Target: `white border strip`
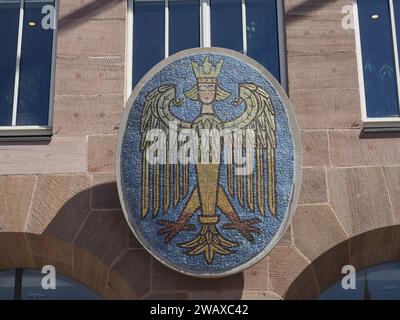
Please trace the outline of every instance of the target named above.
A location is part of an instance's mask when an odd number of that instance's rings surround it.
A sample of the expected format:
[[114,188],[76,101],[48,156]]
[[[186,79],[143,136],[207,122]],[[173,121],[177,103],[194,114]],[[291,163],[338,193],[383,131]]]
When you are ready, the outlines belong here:
[[50,81],[49,100],[48,126],[52,128],[53,122],[54,107],[55,91],[55,86],[56,76],[55,78],[56,70],[56,59],[58,32],[59,7],[59,0],[55,0],[54,4],[55,8],[55,14],[53,34],[52,55],[52,61]]
[[276,0],[277,17],[278,33],[279,58],[280,70],[280,83],[287,93],[288,92],[288,88],[287,65],[287,55],[286,38],[285,15],[285,9],[283,0]]
[[[0,141],[7,140],[11,137],[21,137],[21,140],[28,140],[29,138],[27,137],[31,136],[31,139],[35,139],[35,137],[44,136],[51,136],[52,134],[52,127],[48,126],[1,126],[0,129]],[[15,140],[14,138],[11,140]]]
[[360,101],[361,105],[361,114],[362,120],[364,123],[367,119],[366,101],[365,94],[365,87],[364,80],[363,65],[362,54],[360,29],[359,22],[358,7],[357,0],[353,0],[353,7],[354,23],[356,46],[357,65],[359,82]]
[[166,59],[169,55],[169,5],[168,0],[164,0],[164,43],[164,58]]
[[246,56],[247,54],[247,26],[246,7],[246,0],[241,0],[241,4],[242,22],[242,30],[243,48],[243,52]]
[[204,36],[203,27],[203,19],[202,0],[199,0],[198,5],[199,3],[199,13],[200,31],[200,42],[199,47],[203,47],[203,40]]
[[17,50],[16,64],[15,75],[14,89],[13,104],[12,122],[12,126],[16,126],[17,118],[18,99],[19,91],[20,68],[21,57],[22,47],[23,29],[24,13],[24,0],[20,0],[19,19]]
[[210,0],[199,0],[200,4],[200,19],[201,41],[201,47],[211,47],[211,21],[210,4]]
[[391,24],[392,34],[394,53],[395,64],[396,74],[397,91],[398,99],[398,105],[400,102],[400,76],[399,59],[398,50],[397,35],[396,24],[394,14],[394,7],[393,0],[389,0],[390,14]]
[[127,0],[127,9],[126,32],[126,48],[125,52],[126,56],[125,61],[126,61],[125,66],[125,75],[126,79],[125,84],[125,92],[124,97],[126,102],[127,101],[132,91],[133,73],[133,25],[134,21],[133,8],[133,0]]

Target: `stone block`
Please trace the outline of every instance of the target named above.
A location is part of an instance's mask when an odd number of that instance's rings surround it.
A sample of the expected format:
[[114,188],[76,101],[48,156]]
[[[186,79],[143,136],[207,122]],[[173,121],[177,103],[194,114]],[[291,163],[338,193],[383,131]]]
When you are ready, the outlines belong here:
[[332,204],[333,210],[340,221],[347,235],[352,236],[374,229],[386,226],[393,224],[393,215],[388,193],[386,186],[382,168],[378,167],[361,167],[359,168],[333,168],[328,170],[329,198]]
[[293,219],[294,241],[297,248],[308,258],[312,261],[325,252],[347,238],[346,234],[340,225],[330,206],[328,205],[305,205],[299,206]]

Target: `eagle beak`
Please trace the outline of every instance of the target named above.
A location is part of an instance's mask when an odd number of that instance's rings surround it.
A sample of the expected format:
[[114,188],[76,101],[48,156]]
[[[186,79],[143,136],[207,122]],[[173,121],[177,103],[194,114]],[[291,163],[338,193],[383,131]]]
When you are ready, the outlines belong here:
[[183,105],[183,103],[184,99],[182,98],[178,99],[174,99],[172,102],[172,105],[175,106],[177,106],[182,107]]
[[232,103],[231,101],[232,106],[236,107],[240,105],[242,103],[242,99],[240,98],[237,98],[233,99]]

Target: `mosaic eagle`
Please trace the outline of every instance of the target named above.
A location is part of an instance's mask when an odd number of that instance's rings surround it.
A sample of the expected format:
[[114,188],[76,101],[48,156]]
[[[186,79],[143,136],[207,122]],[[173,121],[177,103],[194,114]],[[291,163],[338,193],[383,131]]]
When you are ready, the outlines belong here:
[[[187,99],[200,102],[202,107],[200,115],[192,122],[182,120],[173,114],[172,107],[184,108],[184,98],[177,100],[175,85],[162,85],[148,94],[144,104],[141,123],[142,176],[141,187],[141,215],[143,219],[151,214],[154,218],[162,214],[166,217],[169,212],[176,211],[179,204],[185,199],[184,207],[176,221],[164,218],[155,220],[160,227],[157,235],[164,237],[165,243],[169,243],[181,232],[196,231],[196,226],[189,221],[197,214],[200,225],[197,236],[191,240],[177,245],[185,249],[188,255],[204,255],[206,262],[212,265],[215,254],[225,255],[232,254],[239,243],[229,240],[220,230],[236,230],[239,234],[250,242],[254,242],[254,235],[262,233],[257,226],[268,212],[275,217],[277,209],[275,171],[276,129],[275,110],[269,94],[261,87],[252,83],[240,83],[238,89],[239,97],[231,100],[230,105],[234,108],[244,104],[244,111],[237,117],[229,121],[221,120],[214,110],[214,102],[227,100],[232,95],[219,85],[218,79],[223,63],[223,59],[213,66],[207,57],[201,65],[192,61],[192,69],[196,78],[196,84],[184,94]],[[166,133],[165,139],[158,141],[167,150],[178,148],[184,142],[171,139],[171,123],[175,126],[176,135],[183,130],[192,130],[200,135],[203,129],[243,132],[249,129],[255,133],[252,138],[254,170],[246,175],[238,174],[238,168],[233,163],[222,165],[211,161],[214,154],[210,154],[210,163],[180,163],[166,151],[163,162],[151,163],[146,158],[146,152],[155,141],[148,138],[152,130],[161,130]],[[232,202],[236,199],[240,207],[254,213],[254,217],[246,220],[241,218]],[[223,154],[234,157],[235,148],[229,148],[224,144]],[[219,215],[221,211],[230,221],[222,225]],[[190,188],[190,182],[195,178],[195,187]],[[221,152],[216,154],[220,161],[223,156]],[[222,176],[226,177],[226,184],[220,181]],[[245,141],[244,150],[249,144],[249,140]]]

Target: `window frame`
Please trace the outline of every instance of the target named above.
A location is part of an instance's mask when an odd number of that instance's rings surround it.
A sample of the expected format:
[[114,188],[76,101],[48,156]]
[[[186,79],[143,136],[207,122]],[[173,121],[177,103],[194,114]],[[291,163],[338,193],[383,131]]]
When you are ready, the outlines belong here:
[[[126,64],[125,75],[126,79],[125,84],[125,101],[127,101],[132,91],[133,71],[133,54],[134,50],[133,45],[133,38],[134,32],[133,28],[134,20],[134,15],[133,10],[134,0],[127,0],[127,7],[126,46]],[[284,0],[275,0],[277,9],[278,44],[281,81],[281,86],[288,92],[287,71],[286,36],[285,17]],[[200,8],[200,24],[199,28],[200,32],[200,47],[211,47],[211,15],[210,0],[198,0]],[[165,45],[164,60],[169,56],[169,21],[168,0],[157,0],[160,1],[164,1],[164,14],[165,18],[164,23],[164,37]],[[241,0],[242,12],[243,49],[247,55],[246,5],[245,7],[245,0]]]
[[54,104],[55,86],[56,56],[58,32],[59,4],[59,0],[54,0],[55,13],[55,17],[52,41],[52,56],[50,82],[49,100],[49,106],[48,125],[28,125],[26,126],[16,125],[16,118],[18,106],[19,76],[20,65],[21,61],[22,43],[23,33],[24,27],[23,23],[24,15],[24,4],[25,0],[20,0],[19,16],[18,43],[16,54],[17,55],[16,62],[16,69],[14,87],[14,95],[12,126],[0,126],[0,140],[10,140],[21,139],[26,140],[47,138],[52,136]]
[[[364,73],[363,66],[360,23],[359,25],[358,0],[353,0],[353,6],[354,26],[356,42],[357,70],[358,69],[359,86],[361,110],[361,115],[364,131],[400,131],[400,117],[368,117],[367,112],[367,108],[365,92]],[[397,93],[400,101],[400,77],[399,60],[395,17],[394,16],[394,9],[393,0],[388,0],[390,8],[390,15],[395,62],[397,86]],[[400,112],[400,102],[398,107]]]

